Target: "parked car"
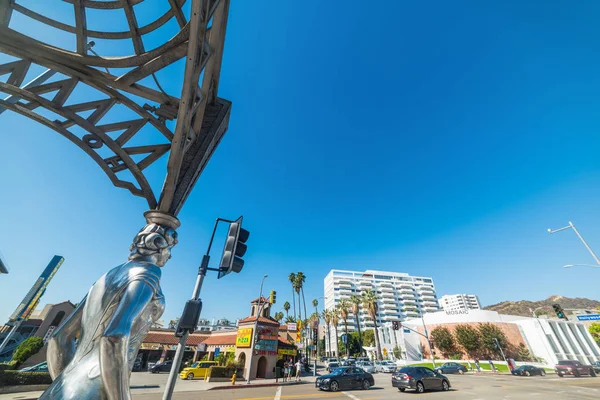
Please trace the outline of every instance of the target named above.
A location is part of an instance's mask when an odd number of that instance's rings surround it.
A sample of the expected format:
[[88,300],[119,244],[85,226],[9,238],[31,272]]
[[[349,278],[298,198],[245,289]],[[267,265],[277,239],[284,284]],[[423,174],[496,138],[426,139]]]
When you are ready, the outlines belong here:
[[359,357],[355,360],[357,360],[357,362],[371,362],[371,360],[367,357]]
[[592,366],[593,368],[596,373],[600,373],[600,361],[597,361],[592,364]]
[[559,377],[563,377],[565,375],[573,375],[574,377],[578,377],[582,375],[589,375],[595,378],[596,373],[591,365],[582,365],[579,361],[573,360],[561,360],[555,367],[556,372]]
[[328,358],[326,362],[328,366],[331,363],[339,363],[339,360],[336,358]]
[[373,363],[368,361],[358,361],[356,364],[357,367],[362,369],[366,372],[371,373],[371,374],[376,372],[375,367]]
[[327,371],[330,373],[337,369],[341,367],[340,363],[336,362],[330,362],[327,368]]
[[341,366],[346,367],[350,366],[354,366],[356,365],[356,361],[353,359],[346,359],[341,362]]
[[451,388],[450,383],[447,377],[428,368],[424,367],[405,367],[392,374],[392,386],[398,388],[402,393],[407,389],[414,389],[418,393],[423,393],[424,391],[434,389],[447,391]]
[[194,363],[189,367],[185,368],[181,371],[179,375],[181,379],[185,379],[190,380],[197,378],[204,378],[207,374],[208,371],[211,366],[216,366],[218,362],[214,361],[203,361]]
[[516,368],[511,371],[512,375],[521,376],[529,376],[536,375],[545,376],[546,374],[545,370],[542,368],[537,367],[530,365],[523,365]]
[[372,386],[374,385],[374,379],[372,375],[357,367],[342,367],[336,369],[329,374],[318,377],[314,386],[320,390],[327,390],[335,392],[339,390],[358,389],[368,390]]
[[19,372],[48,372],[48,369],[47,362],[44,362],[19,370]]
[[161,363],[149,363],[148,366],[148,371],[152,373],[169,372],[172,366],[172,360],[168,360]]
[[455,374],[453,373],[463,374],[467,372],[468,370],[465,366],[454,362],[447,362],[442,365],[434,369],[434,372],[438,372],[441,374]]
[[136,359],[132,368],[132,372],[136,372],[141,371],[142,367],[142,361],[140,359]]
[[395,363],[394,363],[390,361],[382,361],[380,362],[376,362],[375,364],[376,372],[392,373],[397,369]]

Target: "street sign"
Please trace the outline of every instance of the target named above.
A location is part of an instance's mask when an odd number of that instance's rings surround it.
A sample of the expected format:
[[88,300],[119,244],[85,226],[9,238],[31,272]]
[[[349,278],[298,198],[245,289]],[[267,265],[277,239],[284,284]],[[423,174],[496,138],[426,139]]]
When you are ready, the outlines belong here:
[[214,357],[218,357],[220,353],[220,348],[215,348],[214,355]]
[[297,331],[297,325],[298,324],[294,323],[289,322],[288,324],[287,322],[287,327],[288,331]]
[[406,333],[410,333],[411,332],[410,329],[406,328],[404,328],[403,332]]
[[387,355],[388,353],[386,348],[384,348],[383,351],[383,355],[387,357]]
[[342,338],[342,343],[345,344],[347,343],[347,338],[346,334],[344,334],[340,337]]
[[587,314],[585,315],[577,315],[578,320],[585,321],[596,320],[600,320],[600,314]]

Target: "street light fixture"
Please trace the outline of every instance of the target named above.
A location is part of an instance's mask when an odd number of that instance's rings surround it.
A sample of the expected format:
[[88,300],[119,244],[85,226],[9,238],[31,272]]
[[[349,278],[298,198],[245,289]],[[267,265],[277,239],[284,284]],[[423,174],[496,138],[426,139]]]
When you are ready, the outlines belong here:
[[[573,229],[573,230],[577,235],[587,249],[593,257],[599,267],[600,265],[600,260],[596,255],[591,248],[583,238],[582,236],[575,227],[573,223],[569,220],[569,225],[565,227],[554,230],[553,230],[549,228],[548,231],[550,234],[558,232],[567,229]],[[564,267],[569,268],[574,265],[568,265],[570,266],[566,266]],[[586,265],[584,264],[576,264],[579,265]]]

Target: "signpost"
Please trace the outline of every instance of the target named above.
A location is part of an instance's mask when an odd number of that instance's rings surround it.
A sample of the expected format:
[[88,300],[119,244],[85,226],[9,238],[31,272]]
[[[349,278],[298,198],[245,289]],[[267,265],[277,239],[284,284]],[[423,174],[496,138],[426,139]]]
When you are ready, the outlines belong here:
[[219,356],[220,352],[220,348],[215,348],[214,355],[215,358]]
[[583,321],[589,321],[596,320],[600,320],[600,314],[588,314],[584,315],[577,315],[578,320]]

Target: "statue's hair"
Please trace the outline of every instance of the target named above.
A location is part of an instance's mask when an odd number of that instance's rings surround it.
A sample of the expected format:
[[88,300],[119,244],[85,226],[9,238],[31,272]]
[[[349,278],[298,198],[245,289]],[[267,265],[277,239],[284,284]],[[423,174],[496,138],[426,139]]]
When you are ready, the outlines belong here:
[[164,227],[158,224],[152,223],[145,226],[135,237],[131,246],[130,245],[131,256],[138,254],[145,256],[149,256],[160,252],[164,249],[175,245],[177,241],[177,234],[173,229]]

